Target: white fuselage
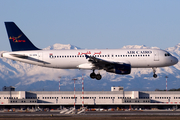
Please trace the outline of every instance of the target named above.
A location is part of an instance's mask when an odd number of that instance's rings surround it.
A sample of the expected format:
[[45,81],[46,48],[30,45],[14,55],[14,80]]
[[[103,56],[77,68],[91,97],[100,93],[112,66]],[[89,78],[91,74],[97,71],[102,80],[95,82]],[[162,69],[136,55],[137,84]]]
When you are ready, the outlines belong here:
[[[86,59],[85,54],[96,57],[97,58],[112,62],[121,63],[129,63],[131,66],[131,68],[144,68],[163,67],[170,66],[175,64],[178,62],[177,58],[170,55],[166,55],[168,52],[164,50],[156,49],[96,49],[90,50],[82,49],[84,50],[79,49],[77,50],[39,50],[33,51],[35,50],[29,51],[5,52],[0,56],[14,60],[23,62],[36,65],[47,67],[62,69],[98,69]],[[20,55],[29,56],[25,59],[18,57],[13,56],[13,54]]]

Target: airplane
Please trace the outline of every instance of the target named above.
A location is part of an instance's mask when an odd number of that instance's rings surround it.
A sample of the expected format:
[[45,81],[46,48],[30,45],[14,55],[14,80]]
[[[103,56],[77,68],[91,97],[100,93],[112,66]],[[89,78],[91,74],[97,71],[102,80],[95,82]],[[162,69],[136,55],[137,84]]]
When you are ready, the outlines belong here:
[[[100,73],[101,70],[105,70],[105,71],[117,74],[123,75],[127,75],[131,73],[131,68],[152,68],[154,74],[153,75],[154,78],[157,78],[156,69],[159,67],[165,67],[174,65],[178,63],[178,59],[170,54],[170,53],[164,50],[158,49],[88,49],[66,50],[44,50],[40,49],[33,45],[33,44],[19,28],[14,22],[5,22],[5,24],[9,40],[11,46],[12,52],[3,52],[1,55],[2,57],[26,63],[45,67],[61,69],[81,69],[92,70],[92,73],[90,74],[90,78],[100,80],[102,77]],[[99,70],[96,75],[95,70]]]

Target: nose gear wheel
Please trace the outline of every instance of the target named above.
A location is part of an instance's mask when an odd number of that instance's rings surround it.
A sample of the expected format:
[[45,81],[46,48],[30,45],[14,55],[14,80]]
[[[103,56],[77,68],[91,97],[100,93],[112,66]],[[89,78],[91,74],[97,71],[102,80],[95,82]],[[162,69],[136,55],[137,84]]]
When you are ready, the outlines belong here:
[[155,68],[151,68],[153,69],[153,74],[154,72],[153,77],[156,78],[157,78],[157,74],[154,73],[156,73],[156,69],[158,68],[153,67]]

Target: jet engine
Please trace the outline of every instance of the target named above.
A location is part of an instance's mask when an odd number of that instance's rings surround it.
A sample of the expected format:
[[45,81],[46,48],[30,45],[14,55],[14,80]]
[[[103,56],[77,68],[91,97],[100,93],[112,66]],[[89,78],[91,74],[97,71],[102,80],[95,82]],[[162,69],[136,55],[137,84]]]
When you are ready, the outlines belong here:
[[129,64],[124,64],[126,63],[122,64],[114,64],[113,67],[110,68],[105,71],[110,72],[112,72],[113,73],[125,75],[126,74],[130,74],[131,72],[131,65]]

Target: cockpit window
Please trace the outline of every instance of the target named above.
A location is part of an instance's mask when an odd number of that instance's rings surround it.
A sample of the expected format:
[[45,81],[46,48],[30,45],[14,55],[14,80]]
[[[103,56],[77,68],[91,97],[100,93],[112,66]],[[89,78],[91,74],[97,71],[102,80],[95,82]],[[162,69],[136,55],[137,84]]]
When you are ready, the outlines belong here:
[[165,53],[165,56],[173,56],[169,53]]

